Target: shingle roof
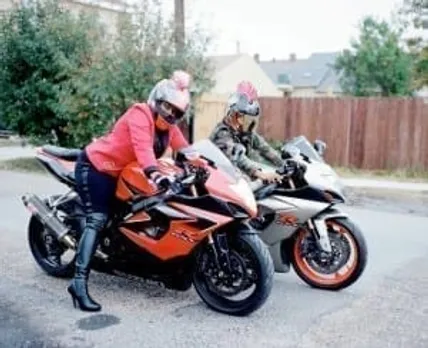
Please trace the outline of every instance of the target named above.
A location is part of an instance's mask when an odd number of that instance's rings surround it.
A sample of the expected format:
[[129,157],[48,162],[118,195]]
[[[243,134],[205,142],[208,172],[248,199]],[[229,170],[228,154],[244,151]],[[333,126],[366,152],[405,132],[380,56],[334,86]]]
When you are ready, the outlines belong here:
[[335,90],[340,92],[340,87],[337,75],[332,69],[332,65],[339,54],[339,52],[332,52],[330,53],[315,53],[306,59],[298,59],[294,61],[288,60],[264,61],[260,62],[261,67],[276,84],[278,84],[278,76],[282,74],[287,74],[290,80],[292,86],[300,88],[304,87],[327,88],[326,86],[333,84]]
[[236,55],[224,55],[212,56],[208,57],[208,58],[214,67],[216,71],[222,70],[222,69],[231,64],[240,57],[242,56],[238,54],[234,54]]

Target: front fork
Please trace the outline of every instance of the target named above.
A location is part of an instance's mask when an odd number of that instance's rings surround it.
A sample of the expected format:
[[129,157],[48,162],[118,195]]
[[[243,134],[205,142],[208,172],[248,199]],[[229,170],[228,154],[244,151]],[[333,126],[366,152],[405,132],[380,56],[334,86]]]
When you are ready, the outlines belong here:
[[214,237],[209,233],[208,239],[208,243],[212,249],[214,256],[216,264],[219,270],[231,272],[231,267],[229,255],[229,249],[226,234],[221,233],[217,233]]
[[310,230],[313,234],[317,243],[321,250],[326,251],[324,252],[330,253],[332,250],[330,240],[328,233],[327,224],[326,226],[325,220],[319,219],[311,219],[309,220],[308,221],[308,226]]
[[323,252],[331,253],[332,249],[327,226],[326,221],[332,218],[347,217],[346,214],[339,211],[335,211],[328,213],[323,213],[309,220],[308,221],[308,226],[310,230],[313,234],[318,245]]

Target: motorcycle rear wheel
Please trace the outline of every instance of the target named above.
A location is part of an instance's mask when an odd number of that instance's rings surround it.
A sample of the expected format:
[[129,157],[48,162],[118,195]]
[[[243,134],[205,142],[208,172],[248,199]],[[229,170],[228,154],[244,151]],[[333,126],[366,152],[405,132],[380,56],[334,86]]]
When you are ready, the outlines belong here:
[[365,239],[359,227],[348,218],[334,218],[326,221],[334,252],[347,254],[338,267],[332,269],[328,269],[319,265],[314,259],[304,253],[304,243],[313,237],[308,230],[300,230],[294,241],[290,255],[293,267],[298,276],[311,287],[328,290],[341,290],[355,283],[361,276],[366,268],[367,260],[367,247]]
[[[208,307],[214,310],[225,314],[239,316],[246,316],[260,308],[265,303],[271,292],[273,281],[274,272],[273,263],[267,248],[260,238],[254,234],[242,234],[237,236],[230,242],[229,249],[230,258],[236,261],[231,261],[245,270],[244,283],[241,283],[240,288],[236,290],[236,294],[243,292],[255,284],[255,289],[253,293],[243,300],[234,301],[229,299],[226,294],[213,288],[213,281],[207,273],[207,263],[212,262],[212,256],[208,256],[209,246],[205,247],[198,256],[196,269],[193,274],[193,284],[198,294]],[[207,257],[211,259],[207,261]]]
[[[43,225],[35,216],[31,216],[28,227],[28,242],[31,253],[39,267],[46,273],[51,276],[59,278],[72,278],[74,274],[75,266],[74,267],[75,255],[71,260],[61,264],[59,267],[54,265],[48,261],[47,256],[47,251],[46,246],[43,239],[47,232]],[[44,202],[48,204],[48,198]],[[54,199],[59,196],[53,196]]]

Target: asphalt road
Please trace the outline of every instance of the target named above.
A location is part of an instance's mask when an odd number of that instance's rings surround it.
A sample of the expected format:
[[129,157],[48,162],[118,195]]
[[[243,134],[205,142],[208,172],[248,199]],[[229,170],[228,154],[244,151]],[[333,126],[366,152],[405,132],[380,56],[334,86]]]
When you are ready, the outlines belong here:
[[34,262],[27,246],[26,235],[27,213],[20,201],[20,195],[28,190],[43,194],[52,193],[64,188],[48,177],[4,172],[0,172],[0,347],[187,347],[291,347],[295,348],[328,347],[366,348],[404,347],[409,348],[428,347],[428,331],[426,327],[428,315],[428,218],[416,213],[404,214],[398,209],[388,211],[386,201],[377,211],[352,207],[344,207],[365,232],[369,248],[369,262],[366,272],[358,283],[346,290],[336,293],[310,289],[293,274],[276,275],[272,294],[265,306],[250,317],[236,318],[216,313],[205,307],[193,290],[183,293],[166,290],[156,284],[124,279],[93,273],[90,282],[91,294],[104,305],[102,313],[90,314],[75,310],[65,289],[69,281],[51,278],[43,273]]

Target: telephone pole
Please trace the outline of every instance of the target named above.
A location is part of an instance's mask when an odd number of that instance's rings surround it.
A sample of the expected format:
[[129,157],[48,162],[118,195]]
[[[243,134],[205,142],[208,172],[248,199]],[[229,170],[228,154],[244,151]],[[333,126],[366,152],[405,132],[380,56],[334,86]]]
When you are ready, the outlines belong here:
[[[185,40],[185,9],[184,0],[175,0],[174,7],[174,22],[175,26],[174,30],[175,38],[175,50],[177,56],[181,56],[184,52]],[[194,119],[193,110],[190,110],[190,113],[187,124],[187,132],[183,128],[184,133],[188,134],[188,139],[190,144],[192,144],[194,139]]]
[[175,0],[174,16],[175,30],[175,38],[176,52],[179,56],[184,50],[185,34],[185,15],[184,0]]

